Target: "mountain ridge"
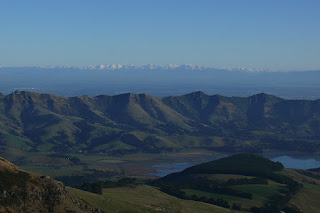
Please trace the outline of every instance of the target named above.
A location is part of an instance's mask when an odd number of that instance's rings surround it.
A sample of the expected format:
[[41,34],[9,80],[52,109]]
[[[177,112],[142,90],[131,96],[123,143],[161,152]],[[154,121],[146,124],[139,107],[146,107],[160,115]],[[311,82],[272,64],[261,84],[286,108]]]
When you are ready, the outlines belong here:
[[250,72],[274,72],[275,70],[260,68],[252,68],[248,67],[234,68],[219,67],[209,66],[205,66],[189,64],[184,64],[178,65],[174,64],[164,65],[157,65],[149,64],[139,65],[117,64],[102,64],[98,65],[94,65],[82,66],[83,67],[77,66],[30,66],[8,67],[0,67],[0,69],[13,68],[19,68],[42,69],[46,69],[50,70],[55,69],[69,69],[92,70],[99,70],[101,71],[106,70],[110,71],[111,70],[160,70],[158,69],[165,70],[177,70],[181,69],[192,70],[199,70],[201,71],[210,69],[210,70],[214,69],[215,70],[221,70],[234,71],[234,70]]
[[[208,95],[200,91],[180,96],[173,96],[162,98],[158,98],[145,94],[127,93],[113,96],[103,95],[92,97],[87,96],[63,97],[55,95],[21,91],[17,91],[8,95],[0,96],[0,145],[4,150],[13,148],[19,150],[23,147],[27,150],[53,151],[78,152],[100,152],[105,154],[143,152],[163,152],[202,147],[210,149],[229,151],[243,151],[252,149],[261,152],[263,147],[276,148],[292,141],[296,144],[307,144],[320,150],[320,107],[320,100],[287,100],[263,93],[247,97],[229,97],[218,95]],[[177,140],[177,136],[192,137],[199,141],[197,147],[186,141]],[[120,148],[113,148],[115,144],[122,144]],[[219,144],[213,137],[221,138]],[[305,141],[300,143],[295,140]],[[17,142],[13,143],[12,138]]]

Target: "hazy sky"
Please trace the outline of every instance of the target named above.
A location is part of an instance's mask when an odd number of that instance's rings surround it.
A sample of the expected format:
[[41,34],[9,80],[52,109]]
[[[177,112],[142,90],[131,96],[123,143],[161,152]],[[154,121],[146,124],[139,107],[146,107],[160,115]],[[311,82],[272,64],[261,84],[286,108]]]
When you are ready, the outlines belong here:
[[0,0],[0,66],[65,65],[82,66],[92,64],[194,64],[211,66],[271,68],[293,70],[320,69],[320,0],[314,0],[183,0],[116,0],[112,1],[104,0],[20,0]]

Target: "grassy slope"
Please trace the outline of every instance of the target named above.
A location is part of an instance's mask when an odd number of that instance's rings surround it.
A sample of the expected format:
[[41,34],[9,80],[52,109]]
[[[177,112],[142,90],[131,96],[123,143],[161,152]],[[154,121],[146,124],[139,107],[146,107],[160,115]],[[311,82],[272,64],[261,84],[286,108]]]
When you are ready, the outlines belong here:
[[303,188],[299,190],[299,192],[289,201],[289,205],[295,206],[296,207],[304,212],[320,212],[320,201],[319,203],[320,195],[320,180],[319,180],[303,175],[292,169],[286,169],[280,172],[280,173],[284,174],[290,177],[303,184]]
[[304,184],[304,188],[302,189],[294,196],[292,200],[288,203],[297,207],[304,212],[320,212],[320,206],[319,202],[320,194],[320,186],[318,185]]
[[71,188],[69,190],[70,192],[86,202],[103,210],[107,212],[128,212],[132,213],[137,212],[176,212],[191,213],[198,212],[196,213],[207,212],[216,212],[220,213],[229,212],[235,212],[228,209],[223,208],[205,203],[179,199],[175,197],[168,195],[149,186],[142,185],[135,188],[131,187],[111,188],[103,190],[103,194],[99,195],[75,189]]
[[[262,207],[265,202],[267,202],[270,197],[279,193],[280,189],[285,190],[285,186],[284,184],[280,184],[270,180],[268,181],[268,185],[259,184],[255,184],[239,185],[229,187],[240,191],[251,193],[253,194],[253,198],[249,199],[233,196],[222,194],[211,193],[198,190],[190,189],[186,189],[182,190],[184,191],[189,195],[195,195],[199,197],[204,196],[210,198],[218,199],[219,198],[226,200],[231,204],[235,203],[237,204],[241,204],[241,206],[245,208],[249,208],[253,206]],[[219,180],[226,180],[230,179],[230,175],[218,174]],[[233,178],[238,178],[242,176],[232,175]]]
[[285,187],[274,186],[257,184],[251,184],[247,185],[240,185],[229,187],[240,191],[251,193],[253,194],[253,198],[251,198],[255,201],[263,203],[268,201],[268,199],[274,195],[278,194],[281,189],[285,189]]
[[198,197],[200,197],[204,196],[208,198],[218,199],[222,199],[228,201],[228,203],[232,205],[233,203],[242,205],[240,206],[244,208],[250,209],[250,207],[255,206],[259,207],[263,206],[263,203],[259,202],[256,200],[252,200],[229,195],[213,193],[206,192],[198,190],[192,189],[183,189],[184,193],[185,191],[188,196],[195,195]]

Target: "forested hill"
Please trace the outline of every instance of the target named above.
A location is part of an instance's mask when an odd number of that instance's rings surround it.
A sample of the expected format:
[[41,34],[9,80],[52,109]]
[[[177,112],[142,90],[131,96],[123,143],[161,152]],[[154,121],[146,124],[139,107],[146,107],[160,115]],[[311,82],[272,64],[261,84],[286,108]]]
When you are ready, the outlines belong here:
[[239,97],[226,97],[218,95],[208,95],[202,92],[195,92],[181,96],[160,98],[153,97],[145,94],[133,94],[129,93],[114,96],[102,95],[94,97],[83,96],[66,98],[54,95],[18,91],[8,95],[0,95],[0,143],[1,149],[6,157],[14,150],[32,151],[77,152],[96,152],[110,154],[118,153],[177,151],[183,149],[200,147],[223,151],[236,151],[259,152],[264,148],[274,148],[299,149],[303,151],[315,151],[320,149],[320,100],[287,100],[266,94],[259,94],[245,98]]

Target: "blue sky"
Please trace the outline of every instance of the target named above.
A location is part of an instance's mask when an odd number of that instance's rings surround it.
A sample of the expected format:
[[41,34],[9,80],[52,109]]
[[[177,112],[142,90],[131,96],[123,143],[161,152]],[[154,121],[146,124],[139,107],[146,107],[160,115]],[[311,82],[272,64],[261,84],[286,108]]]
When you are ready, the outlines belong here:
[[314,0],[175,0],[56,0],[52,1],[46,0],[0,0],[0,66],[66,65],[83,66],[92,64],[195,64],[208,66],[227,67],[246,67],[265,68],[285,70],[297,70],[320,69],[320,0]]

